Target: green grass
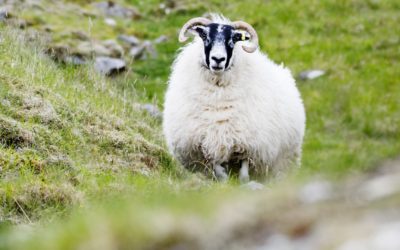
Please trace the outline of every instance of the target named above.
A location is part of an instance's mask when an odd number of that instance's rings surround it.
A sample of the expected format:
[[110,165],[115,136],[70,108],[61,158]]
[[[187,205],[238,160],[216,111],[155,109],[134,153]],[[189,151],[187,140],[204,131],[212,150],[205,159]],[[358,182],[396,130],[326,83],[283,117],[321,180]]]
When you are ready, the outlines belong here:
[[[87,17],[67,8],[60,12],[49,1],[45,18],[41,10],[33,9],[21,10],[21,16],[33,22],[32,29],[43,29],[45,23],[53,28],[53,43],[74,43],[67,31],[83,30],[96,39],[114,39],[119,34],[134,34],[143,39],[154,39],[164,34],[170,38],[167,42],[157,45],[158,57],[133,63],[131,71],[115,79],[106,79],[99,76],[88,66],[77,68],[57,65],[42,53],[45,42],[28,43],[22,32],[0,26],[0,248],[16,249],[15,242],[23,249],[68,249],[80,247],[84,249],[145,247],[150,240],[153,248],[173,246],[178,243],[181,235],[189,245],[193,237],[186,231],[198,227],[199,233],[218,226],[218,214],[227,206],[265,195],[274,203],[264,202],[267,210],[279,209],[281,190],[296,189],[298,182],[316,175],[336,180],[348,175],[363,172],[377,166],[385,159],[398,155],[400,151],[400,71],[398,63],[400,59],[400,3],[394,0],[380,1],[230,1],[181,1],[187,8],[165,16],[158,8],[161,1],[133,1],[124,1],[135,5],[143,15],[143,19],[132,21],[117,18],[118,25],[115,29],[105,26],[101,17]],[[254,25],[260,36],[261,47],[276,63],[284,62],[295,75],[304,70],[316,68],[326,70],[327,74],[313,81],[297,81],[307,110],[307,128],[301,170],[281,182],[270,184],[272,192],[253,194],[240,190],[233,179],[229,184],[219,184],[181,171],[166,149],[160,129],[161,124],[138,109],[136,104],[142,102],[155,102],[161,107],[171,64],[178,48],[177,32],[185,20],[209,11],[223,13],[231,19],[242,19]],[[67,1],[82,4],[86,11],[95,11],[87,1]]]

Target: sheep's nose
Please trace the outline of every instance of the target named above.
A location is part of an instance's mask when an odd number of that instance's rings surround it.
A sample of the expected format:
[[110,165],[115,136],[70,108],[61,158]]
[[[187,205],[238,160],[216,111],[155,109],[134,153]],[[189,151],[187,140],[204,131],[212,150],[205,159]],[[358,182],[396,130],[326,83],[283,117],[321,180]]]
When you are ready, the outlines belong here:
[[213,60],[218,64],[224,61],[225,61],[226,58],[224,57],[218,57],[212,56],[211,59]]

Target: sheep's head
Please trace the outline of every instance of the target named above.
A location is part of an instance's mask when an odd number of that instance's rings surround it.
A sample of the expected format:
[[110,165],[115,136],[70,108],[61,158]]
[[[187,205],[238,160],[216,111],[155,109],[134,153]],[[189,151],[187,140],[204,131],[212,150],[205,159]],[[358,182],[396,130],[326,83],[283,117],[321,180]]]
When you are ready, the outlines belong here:
[[247,23],[242,21],[238,21],[227,24],[214,23],[206,18],[198,17],[190,20],[183,26],[178,37],[180,42],[184,42],[189,38],[185,35],[188,33],[196,35],[202,39],[204,44],[203,63],[212,73],[219,74],[231,68],[235,43],[249,41],[242,44],[242,48],[249,53],[253,53],[258,47],[258,37],[256,32],[252,26]]

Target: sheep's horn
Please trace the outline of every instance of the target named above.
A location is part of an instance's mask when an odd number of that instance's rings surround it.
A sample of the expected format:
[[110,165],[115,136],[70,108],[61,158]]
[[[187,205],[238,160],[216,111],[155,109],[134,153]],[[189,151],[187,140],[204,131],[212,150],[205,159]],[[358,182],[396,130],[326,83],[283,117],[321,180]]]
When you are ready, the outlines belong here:
[[185,42],[188,38],[186,35],[187,30],[196,25],[201,25],[205,26],[211,23],[212,22],[208,19],[203,17],[197,17],[191,19],[183,25],[182,29],[180,30],[179,37],[179,42]]
[[258,41],[259,42],[257,33],[253,27],[249,24],[243,21],[236,21],[231,24],[235,29],[241,29],[247,31],[250,35],[250,41],[252,45],[251,47],[249,46],[244,45],[242,46],[245,51],[249,53],[253,53],[258,47],[259,45]]

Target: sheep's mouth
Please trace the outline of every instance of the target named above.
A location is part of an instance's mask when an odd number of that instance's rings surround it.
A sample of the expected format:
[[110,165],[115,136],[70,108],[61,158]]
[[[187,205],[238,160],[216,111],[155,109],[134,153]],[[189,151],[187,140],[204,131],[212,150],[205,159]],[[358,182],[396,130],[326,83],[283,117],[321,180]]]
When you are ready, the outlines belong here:
[[213,69],[211,70],[218,71],[222,71],[223,69],[223,67],[215,66],[211,67]]

